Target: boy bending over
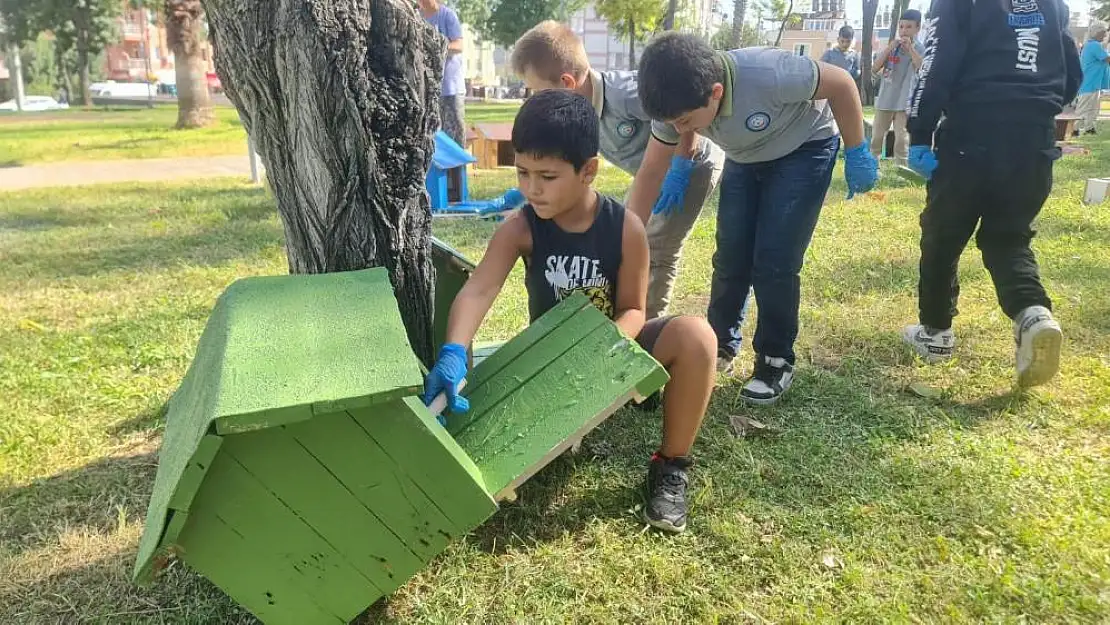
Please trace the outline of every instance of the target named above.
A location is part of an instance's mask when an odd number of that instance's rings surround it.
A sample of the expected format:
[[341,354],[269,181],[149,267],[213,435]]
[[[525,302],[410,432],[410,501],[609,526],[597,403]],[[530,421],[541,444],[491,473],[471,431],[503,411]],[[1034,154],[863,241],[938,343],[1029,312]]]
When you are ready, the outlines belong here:
[[[705,412],[714,383],[715,335],[703,319],[691,317],[661,317],[644,322],[649,265],[648,243],[642,221],[613,199],[601,195],[590,187],[598,171],[599,119],[587,98],[569,91],[551,90],[534,95],[520,108],[512,132],[519,186],[529,203],[505,221],[494,234],[479,265],[452,304],[445,343],[426,381],[426,403],[445,391],[452,411],[466,411],[466,400],[457,396],[458,384],[467,374],[467,348],[518,258],[524,261],[530,320],[534,321],[573,292],[582,292],[627,335],[635,339],[665,367],[671,376],[663,394],[664,416],[662,444],[649,463],[645,517],[649,524],[667,531],[681,532],[686,524],[689,454]],[[585,269],[576,276],[565,270],[568,263]]]

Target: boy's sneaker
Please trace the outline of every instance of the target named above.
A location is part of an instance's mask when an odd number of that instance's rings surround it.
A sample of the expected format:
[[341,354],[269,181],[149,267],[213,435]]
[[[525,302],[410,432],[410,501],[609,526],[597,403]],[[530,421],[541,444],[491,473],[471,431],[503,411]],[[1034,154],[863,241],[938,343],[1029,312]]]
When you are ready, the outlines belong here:
[[1018,385],[1025,388],[1044,384],[1054,377],[1059,369],[1062,334],[1061,327],[1046,307],[1034,306],[1024,310],[1015,317],[1014,324],[1015,339],[1017,345],[1016,354]]
[[955,344],[955,337],[952,329],[940,330],[930,328],[920,324],[905,327],[902,334],[903,340],[910,346],[928,363],[936,363],[949,358],[953,355]]
[[688,482],[687,470],[694,464],[690,459],[682,457],[666,458],[657,453],[652,456],[646,483],[646,493],[647,501],[644,510],[644,518],[649,525],[668,532],[677,533],[685,531],[687,514],[686,493]]
[[735,356],[731,356],[722,351],[719,351],[717,356],[716,367],[717,372],[727,376],[732,374],[734,370],[734,364]]
[[741,391],[741,398],[750,403],[760,405],[767,405],[775,403],[790,387],[794,378],[793,367],[782,358],[775,358],[764,356],[757,356],[753,374]]

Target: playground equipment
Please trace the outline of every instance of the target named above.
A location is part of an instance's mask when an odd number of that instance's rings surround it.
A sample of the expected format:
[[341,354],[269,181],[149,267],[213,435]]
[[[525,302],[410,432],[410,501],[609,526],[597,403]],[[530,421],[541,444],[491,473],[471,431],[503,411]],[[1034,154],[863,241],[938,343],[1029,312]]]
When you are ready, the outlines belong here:
[[[167,406],[163,447],[134,574],[137,581],[147,582],[173,558],[182,559],[267,624],[347,623],[372,603],[402,585],[448,545],[496,513],[499,501],[513,499],[519,486],[630,399],[642,400],[663,386],[668,374],[582,295],[571,296],[478,364],[468,377],[469,414],[450,416],[445,429],[419,400],[423,370],[411,350],[386,270],[372,269],[355,272],[246,278],[233,283],[218,299],[187,374]],[[441,245],[437,265],[457,253]],[[465,266],[453,277],[465,281]]]
[[493,200],[477,201],[470,199],[467,166],[475,162],[475,158],[443,131],[437,131],[434,136],[435,150],[426,179],[426,186],[430,197],[433,216],[457,215],[462,216],[490,216],[517,208],[524,204],[525,198],[517,189],[510,189],[502,196]]

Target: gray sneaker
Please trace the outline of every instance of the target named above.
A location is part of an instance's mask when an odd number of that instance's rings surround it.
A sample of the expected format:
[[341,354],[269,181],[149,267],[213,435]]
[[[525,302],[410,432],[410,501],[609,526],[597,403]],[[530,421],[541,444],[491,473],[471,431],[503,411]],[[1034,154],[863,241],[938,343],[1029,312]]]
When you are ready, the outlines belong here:
[[1061,327],[1047,308],[1040,306],[1026,308],[1014,318],[1014,328],[1016,344],[1016,358],[1018,385],[1023,388],[1044,384],[1053,378],[1059,370],[1062,335]]
[[956,339],[951,329],[943,330],[938,330],[918,324],[905,327],[902,334],[903,341],[913,348],[925,361],[931,364],[945,360],[953,356]]
[[671,533],[679,533],[685,530],[687,513],[686,494],[688,483],[687,471],[693,464],[690,459],[681,457],[668,459],[656,453],[651,459],[646,485],[646,493],[647,501],[644,510],[644,518],[649,525]]

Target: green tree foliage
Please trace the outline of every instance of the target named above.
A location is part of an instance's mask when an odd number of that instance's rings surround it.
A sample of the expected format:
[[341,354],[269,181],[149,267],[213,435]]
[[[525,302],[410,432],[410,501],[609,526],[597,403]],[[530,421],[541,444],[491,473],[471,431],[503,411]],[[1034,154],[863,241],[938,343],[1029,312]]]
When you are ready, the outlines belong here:
[[636,69],[636,43],[645,41],[648,36],[657,29],[663,19],[666,8],[666,0],[595,0],[595,9],[599,15],[607,21],[611,30],[620,38],[627,39],[629,43],[629,57],[630,69]]
[[766,19],[778,24],[777,33],[773,46],[777,47],[780,45],[783,32],[788,28],[796,26],[800,24],[802,20],[802,16],[794,11],[795,4],[794,0],[766,0],[760,3],[761,12]]
[[[552,19],[567,21],[570,15],[579,10],[585,5],[585,0],[501,0],[485,7],[470,5],[481,0],[456,0],[455,6],[459,8],[461,20],[476,29],[481,36],[505,47],[511,47],[522,34],[541,21]],[[488,15],[484,22],[476,22],[471,20],[480,20],[487,11]],[[470,16],[469,21],[464,15]]]
[[732,24],[727,23],[723,23],[718,26],[718,30],[711,36],[710,43],[713,48],[719,50],[729,50],[744,47],[758,46],[763,45],[762,36],[757,25],[744,22],[739,40],[734,45],[734,28]]
[[1091,16],[1103,21],[1110,21],[1110,0],[1090,0],[1089,7],[1090,5]]

